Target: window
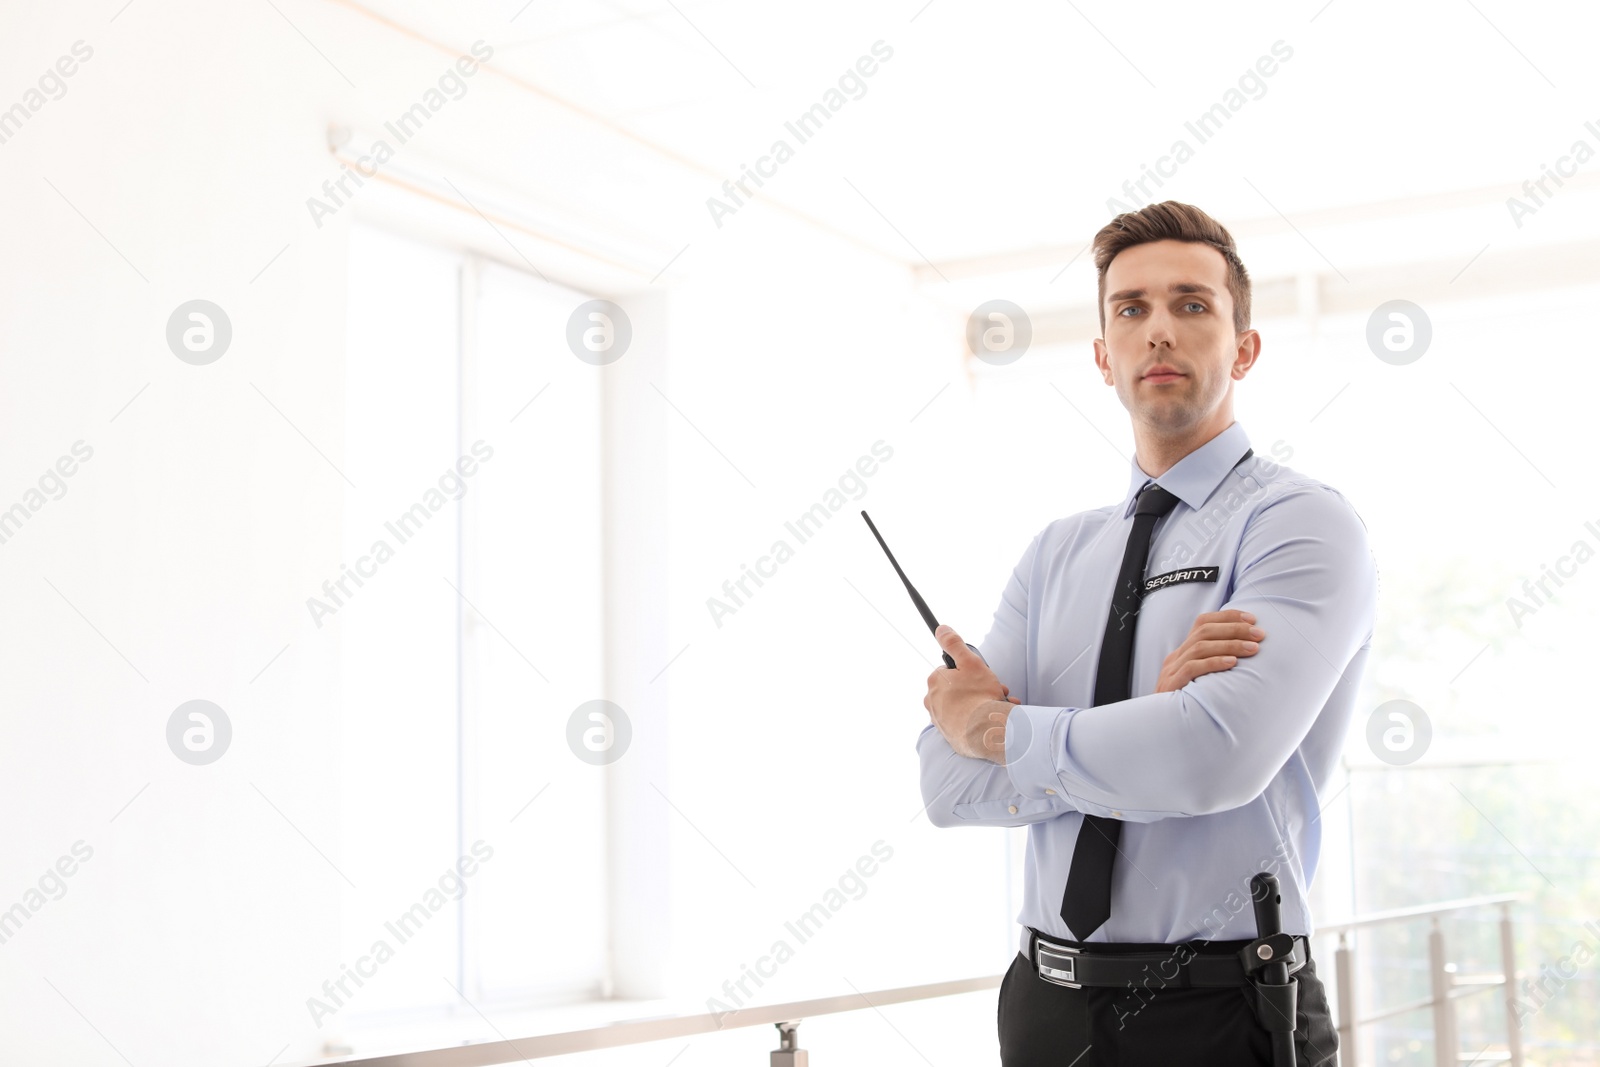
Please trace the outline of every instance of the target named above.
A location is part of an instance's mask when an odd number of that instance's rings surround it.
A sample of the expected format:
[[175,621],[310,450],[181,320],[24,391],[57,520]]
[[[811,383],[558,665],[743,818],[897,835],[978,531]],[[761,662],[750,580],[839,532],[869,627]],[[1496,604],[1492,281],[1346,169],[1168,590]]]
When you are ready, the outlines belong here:
[[[601,695],[601,590],[600,378],[565,348],[566,318],[587,296],[462,252],[431,246],[357,224],[350,237],[344,452],[340,464],[346,478],[340,600],[323,631],[339,643],[344,828],[339,865],[347,877],[340,928],[341,960],[351,966],[383,940],[393,953],[350,999],[342,1022],[460,1005],[443,976],[475,1002],[594,993],[604,980],[604,769],[574,760],[566,745],[567,720],[577,706]],[[463,878],[455,864],[464,855],[482,861]]]

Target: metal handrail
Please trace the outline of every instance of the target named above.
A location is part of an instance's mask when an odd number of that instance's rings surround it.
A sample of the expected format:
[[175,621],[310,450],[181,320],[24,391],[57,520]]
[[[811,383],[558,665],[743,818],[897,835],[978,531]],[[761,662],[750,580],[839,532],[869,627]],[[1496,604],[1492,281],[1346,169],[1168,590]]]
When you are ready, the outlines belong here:
[[[1454,1003],[1460,997],[1503,986],[1510,990],[1516,979],[1511,905],[1528,899],[1526,892],[1455,899],[1431,904],[1370,913],[1334,923],[1318,924],[1318,933],[1337,933],[1336,976],[1341,1063],[1346,1067],[1359,1067],[1360,1050],[1357,1043],[1360,1027],[1408,1012],[1431,1007],[1434,1026],[1436,1067],[1457,1067],[1460,1060]],[[1355,930],[1424,918],[1430,921],[1429,943],[1430,995],[1425,998],[1388,1007],[1361,1018],[1356,988],[1354,950],[1350,943]],[[1440,916],[1480,907],[1498,907],[1502,974],[1458,975],[1447,961]],[[1507,1058],[1512,1067],[1523,1067],[1520,1024],[1516,1014],[1514,997],[1506,996]]]
[[359,1065],[363,1067],[483,1067],[721,1031],[736,1028],[770,1024],[789,1029],[800,1019],[998,988],[1005,975],[993,975],[803,1000],[773,1005],[754,1005],[721,1013],[659,1017],[616,1022],[593,1028],[466,1045],[457,1045],[419,1051],[369,1056],[364,1055],[308,1061],[301,1067],[328,1067],[332,1065]]
[[[1437,1062],[1442,1067],[1458,1067],[1452,1001],[1459,996],[1514,982],[1510,906],[1528,895],[1515,893],[1465,898],[1356,916],[1334,923],[1318,924],[1316,936],[1337,933],[1339,940],[1336,962],[1341,1060],[1345,1067],[1357,1067],[1356,1036],[1361,1026],[1408,1011],[1434,1008]],[[300,1067],[482,1067],[768,1024],[778,1026],[783,1049],[794,1049],[794,1031],[800,1019],[997,988],[1005,976],[992,975],[767,1005],[755,1005],[726,1012],[626,1020],[585,1029],[408,1052],[318,1059]],[[1431,919],[1430,946],[1433,995],[1357,1019],[1353,953],[1348,937],[1358,929],[1422,918]],[[1500,906],[1503,975],[1455,976],[1445,961],[1439,916],[1485,906]],[[1508,1042],[1512,1067],[1523,1067],[1520,1036],[1508,997]]]
[[1461,898],[1424,905],[1374,912],[1332,923],[1318,923],[1316,927],[1317,934],[1341,932],[1367,926],[1381,925],[1413,918],[1425,918],[1485,906],[1519,902],[1528,898],[1524,892]]

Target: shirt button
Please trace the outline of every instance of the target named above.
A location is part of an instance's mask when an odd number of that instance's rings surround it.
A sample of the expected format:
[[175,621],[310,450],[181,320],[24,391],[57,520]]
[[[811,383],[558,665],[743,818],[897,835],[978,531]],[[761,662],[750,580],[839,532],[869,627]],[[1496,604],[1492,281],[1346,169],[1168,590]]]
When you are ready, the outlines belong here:
[[1018,809],[1016,805],[1009,805],[1008,808],[1009,813],[1014,814],[1018,813]]
[[1055,795],[1056,791],[1050,788],[1045,789],[1046,794],[1051,795]]
[[1113,811],[1113,816],[1121,817],[1123,813],[1120,811]]

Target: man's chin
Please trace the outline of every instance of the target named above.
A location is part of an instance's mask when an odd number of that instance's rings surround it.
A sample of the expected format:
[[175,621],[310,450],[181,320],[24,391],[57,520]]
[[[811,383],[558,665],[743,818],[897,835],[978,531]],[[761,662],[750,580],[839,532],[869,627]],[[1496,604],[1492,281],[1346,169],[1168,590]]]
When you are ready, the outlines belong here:
[[1151,402],[1147,400],[1138,405],[1134,414],[1135,419],[1151,429],[1166,434],[1181,433],[1194,428],[1201,419],[1201,414],[1190,405],[1173,401],[1164,402],[1160,401]]

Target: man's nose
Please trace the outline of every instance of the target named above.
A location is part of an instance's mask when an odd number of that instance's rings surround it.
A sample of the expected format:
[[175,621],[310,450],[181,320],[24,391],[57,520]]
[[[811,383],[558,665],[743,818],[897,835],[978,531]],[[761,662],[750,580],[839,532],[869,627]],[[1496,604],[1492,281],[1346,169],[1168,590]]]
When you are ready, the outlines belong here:
[[1147,344],[1152,348],[1162,345],[1171,348],[1174,338],[1170,319],[1165,312],[1155,312],[1150,315],[1147,321]]

